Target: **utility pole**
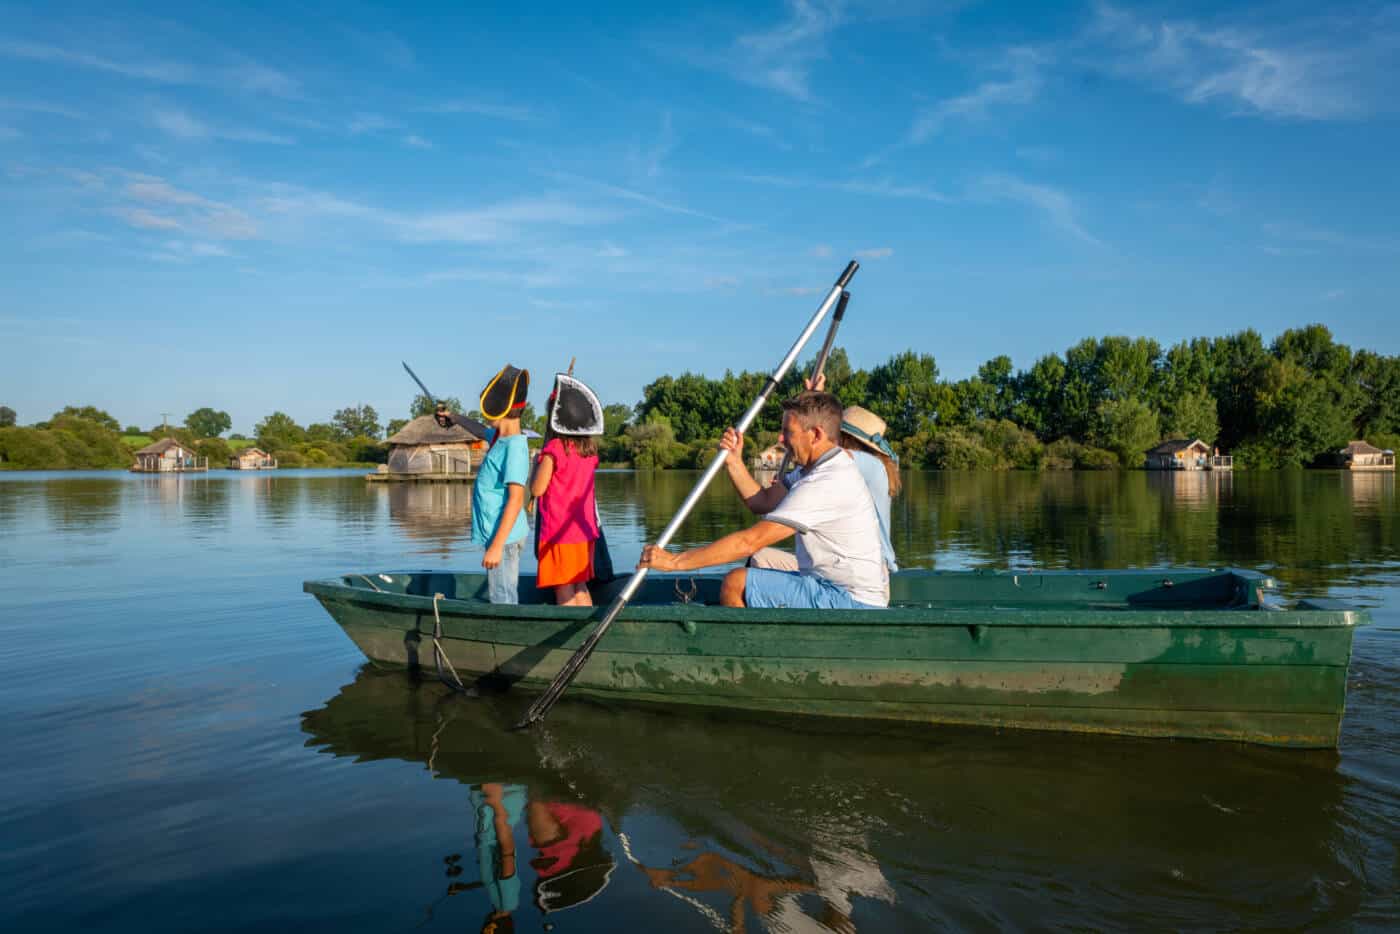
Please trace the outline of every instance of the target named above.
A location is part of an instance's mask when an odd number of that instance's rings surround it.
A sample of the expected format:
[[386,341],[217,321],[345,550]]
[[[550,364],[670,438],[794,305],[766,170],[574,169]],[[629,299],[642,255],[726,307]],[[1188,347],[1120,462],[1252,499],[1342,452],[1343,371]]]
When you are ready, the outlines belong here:
[[174,413],[161,412],[163,421],[162,426],[162,431],[164,436],[168,437],[168,416]]

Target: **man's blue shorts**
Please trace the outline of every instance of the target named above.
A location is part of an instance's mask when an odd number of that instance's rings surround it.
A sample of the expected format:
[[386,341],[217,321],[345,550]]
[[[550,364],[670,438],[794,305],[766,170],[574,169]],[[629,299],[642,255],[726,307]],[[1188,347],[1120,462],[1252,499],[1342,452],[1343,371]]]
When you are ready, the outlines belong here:
[[882,608],[855,601],[845,589],[816,575],[770,569],[748,568],[744,593],[746,605],[751,608],[877,609]]

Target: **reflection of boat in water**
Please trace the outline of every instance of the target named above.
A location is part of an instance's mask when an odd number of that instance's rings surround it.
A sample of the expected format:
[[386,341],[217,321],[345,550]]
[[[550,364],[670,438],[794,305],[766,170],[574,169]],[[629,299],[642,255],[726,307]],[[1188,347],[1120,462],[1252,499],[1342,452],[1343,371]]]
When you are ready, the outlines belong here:
[[[731,609],[718,606],[718,576],[650,576],[573,683],[572,693],[636,702],[864,719],[1236,740],[1295,746],[1334,746],[1338,739],[1354,625],[1369,621],[1366,613],[1325,601],[1304,602],[1287,610],[1266,605],[1261,592],[1273,582],[1254,572],[1171,569],[1154,571],[1018,573],[908,571],[894,575],[888,610]],[[446,656],[460,673],[537,691],[549,682],[587,636],[597,609],[533,603],[503,606],[486,601],[484,575],[397,572],[348,576],[304,583],[371,661],[396,668],[432,664],[438,617]],[[543,599],[527,574],[519,590],[526,602]]]
[[470,535],[472,489],[469,485],[427,483],[396,483],[382,485],[374,488],[387,498],[390,521],[409,538],[424,545],[423,552],[449,555],[454,547]]
[[[525,802],[572,802],[603,817],[603,836],[572,898],[591,918],[649,918],[646,930],[731,928],[736,899],[743,898],[751,930],[921,930],[1042,926],[1051,885],[1057,921],[1065,927],[1110,928],[1148,916],[1171,928],[1217,924],[1294,928],[1312,919],[1347,916],[1332,887],[1311,899],[1297,895],[1322,876],[1359,895],[1352,810],[1341,805],[1349,779],[1337,771],[1335,754],[1030,733],[951,729],[930,738],[857,729],[818,731],[583,703],[560,705],[542,727],[509,733],[527,699],[504,694],[466,700],[438,683],[367,668],[321,707],[301,717],[308,748],[378,766],[367,779],[383,787],[386,760],[423,764],[435,779],[462,783],[460,812],[435,805],[428,817],[471,839],[480,825],[472,805],[492,783],[523,788]],[[525,815],[518,818],[522,903],[535,899],[537,847],[525,836]],[[476,892],[476,860],[463,857],[464,872],[450,880]],[[398,781],[408,813],[422,813],[413,785]],[[423,854],[423,867],[442,866],[443,852]]]

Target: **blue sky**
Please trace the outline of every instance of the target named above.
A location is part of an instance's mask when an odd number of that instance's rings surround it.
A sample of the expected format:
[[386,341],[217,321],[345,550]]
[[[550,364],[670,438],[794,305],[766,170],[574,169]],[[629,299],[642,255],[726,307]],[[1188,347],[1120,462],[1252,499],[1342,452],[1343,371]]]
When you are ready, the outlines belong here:
[[148,424],[207,405],[229,411],[241,432],[277,408],[306,423],[358,402],[401,416],[414,392],[398,364],[406,358],[437,392],[470,398],[503,361],[533,369],[538,387],[576,355],[579,373],[609,401],[636,402],[645,383],[662,373],[771,368],[849,257],[862,259],[841,341],[857,365],[871,366],[908,347],[935,354],[944,376],[962,377],[999,352],[1021,367],[1084,336],[1120,333],[1172,341],[1254,327],[1265,334],[1319,320],[1352,346],[1400,353],[1395,297],[1400,283],[1400,4],[905,3],[507,4],[493,11],[466,4],[0,4],[0,399],[30,423],[67,404],[101,404],[124,423]]

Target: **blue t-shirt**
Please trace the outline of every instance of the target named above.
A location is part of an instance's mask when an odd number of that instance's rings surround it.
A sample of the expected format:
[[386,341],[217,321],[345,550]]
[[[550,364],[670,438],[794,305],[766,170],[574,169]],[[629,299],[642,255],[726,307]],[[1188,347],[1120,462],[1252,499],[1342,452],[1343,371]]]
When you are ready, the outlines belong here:
[[[472,496],[472,544],[488,546],[494,537],[507,500],[508,485],[514,483],[523,487],[528,483],[529,469],[529,456],[528,443],[523,434],[512,435],[497,440],[495,431],[488,433],[487,441],[492,443],[478,470]],[[506,540],[506,544],[522,541],[528,536],[528,524],[523,506]]]
[[[521,886],[518,857],[516,872],[507,878],[501,878],[502,842],[497,838],[494,810],[486,801],[484,792],[477,786],[469,790],[469,800],[476,816],[475,837],[481,881],[495,910],[510,912],[518,909]],[[517,784],[504,784],[502,800],[506,821],[513,829],[519,821],[527,802],[527,788]]]

